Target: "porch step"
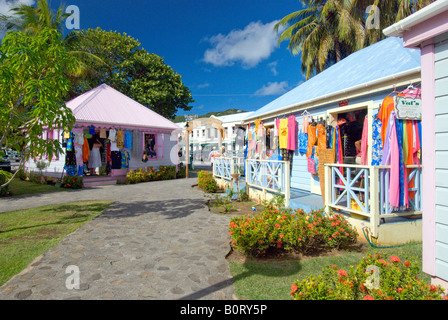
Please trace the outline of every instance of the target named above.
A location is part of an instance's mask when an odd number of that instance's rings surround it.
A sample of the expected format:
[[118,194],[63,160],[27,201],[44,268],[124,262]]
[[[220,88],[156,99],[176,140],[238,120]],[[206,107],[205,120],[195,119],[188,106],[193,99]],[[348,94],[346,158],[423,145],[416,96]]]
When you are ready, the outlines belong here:
[[97,176],[85,176],[83,180],[84,187],[104,186],[107,185],[115,185],[117,180],[117,178],[115,177],[105,177]]
[[289,205],[290,208],[295,210],[297,209],[301,209],[307,212],[314,210],[318,210],[324,207],[324,203],[321,195],[313,194],[309,192],[297,189],[291,189]]

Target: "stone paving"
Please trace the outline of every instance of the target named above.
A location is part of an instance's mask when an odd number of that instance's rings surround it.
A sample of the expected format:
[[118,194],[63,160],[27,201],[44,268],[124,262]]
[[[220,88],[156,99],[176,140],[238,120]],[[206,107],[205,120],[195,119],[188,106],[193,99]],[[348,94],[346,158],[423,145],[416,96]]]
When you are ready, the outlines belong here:
[[[191,178],[129,185],[105,186],[79,190],[2,199],[0,201],[0,212],[81,200],[115,200],[113,204],[100,215],[63,239],[60,243],[37,258],[24,270],[0,288],[0,300],[11,299],[106,299],[110,300],[147,299],[165,300],[182,299],[230,300],[235,298],[228,264],[225,258],[230,249],[228,230],[229,216],[211,214],[205,204],[206,199],[203,193],[191,187],[198,179]],[[79,289],[76,281],[79,274]]]

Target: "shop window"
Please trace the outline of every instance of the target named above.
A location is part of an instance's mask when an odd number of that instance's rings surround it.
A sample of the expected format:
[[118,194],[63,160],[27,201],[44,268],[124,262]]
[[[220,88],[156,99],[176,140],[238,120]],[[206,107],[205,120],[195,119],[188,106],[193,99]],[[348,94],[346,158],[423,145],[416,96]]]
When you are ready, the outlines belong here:
[[163,157],[163,146],[164,136],[161,134],[143,133],[144,137],[143,141],[144,145],[144,152],[146,153],[148,160],[153,160],[162,159]]

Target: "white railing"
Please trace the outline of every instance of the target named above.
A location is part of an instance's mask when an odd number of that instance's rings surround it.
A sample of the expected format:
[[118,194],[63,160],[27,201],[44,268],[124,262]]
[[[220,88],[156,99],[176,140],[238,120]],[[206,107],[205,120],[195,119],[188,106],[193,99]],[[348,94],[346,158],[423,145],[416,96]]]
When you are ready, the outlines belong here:
[[421,214],[421,193],[422,187],[421,182],[422,166],[407,166],[408,182],[413,181],[413,186],[408,188],[409,209],[397,208],[393,208],[389,203],[389,184],[390,166],[372,166],[337,164],[325,164],[325,204],[326,210],[335,209],[345,211],[370,218],[371,232],[375,238],[378,234],[378,229],[380,218],[395,216],[401,216]]
[[264,193],[269,192],[277,194],[283,194],[285,197],[285,205],[289,207],[290,191],[290,165],[289,161],[264,160],[246,159],[246,186],[261,189]]
[[226,180],[232,180],[232,174],[237,173],[244,174],[244,158],[240,157],[215,157],[213,165],[213,176],[216,178],[220,178]]

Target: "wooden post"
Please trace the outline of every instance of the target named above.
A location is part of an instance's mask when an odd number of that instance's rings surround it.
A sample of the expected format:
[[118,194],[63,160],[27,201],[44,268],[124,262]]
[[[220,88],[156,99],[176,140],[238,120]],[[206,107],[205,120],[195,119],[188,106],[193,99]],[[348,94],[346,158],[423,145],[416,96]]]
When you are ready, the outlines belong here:
[[325,200],[324,204],[325,208],[325,212],[327,216],[330,214],[330,207],[332,196],[332,182],[331,177],[332,179],[331,172],[331,167],[327,165],[324,165],[325,175]]
[[189,151],[189,131],[187,128],[185,132],[186,150],[186,178],[189,178],[189,164],[190,160]]
[[284,163],[285,167],[285,206],[288,207],[289,207],[290,201],[290,162],[288,161]]
[[[368,203],[370,206],[370,227],[373,238],[378,238],[378,230],[380,217],[379,216],[379,169],[374,166],[370,166],[369,170],[370,172],[370,177],[369,181],[370,193],[369,192],[370,200],[369,198]],[[367,200],[366,198],[365,203],[367,205]]]

